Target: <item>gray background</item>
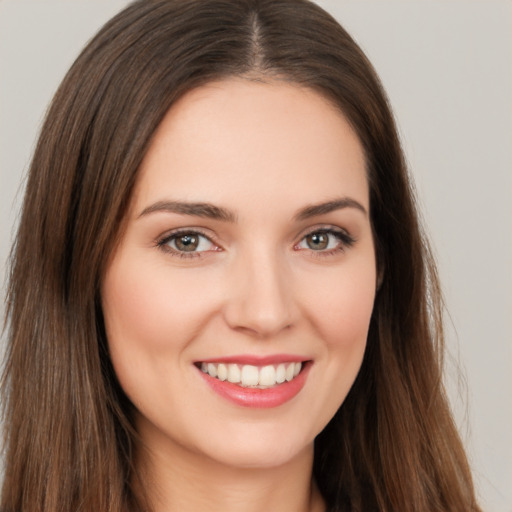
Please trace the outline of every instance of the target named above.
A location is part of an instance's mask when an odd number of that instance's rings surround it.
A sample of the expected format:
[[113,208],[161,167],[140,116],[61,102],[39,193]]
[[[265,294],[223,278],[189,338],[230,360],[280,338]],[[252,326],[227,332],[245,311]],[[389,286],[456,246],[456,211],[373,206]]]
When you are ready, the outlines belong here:
[[[393,105],[409,163],[417,185],[419,201],[437,255],[449,313],[448,338],[447,384],[459,426],[468,450],[485,511],[512,512],[512,118],[512,1],[353,0],[347,1],[318,1],[333,13],[362,46],[378,70]],[[44,111],[61,78],[83,45],[111,15],[128,3],[122,0],[0,0],[0,284],[5,291],[5,264],[19,208],[24,177]],[[458,367],[463,369],[464,379],[459,379]]]

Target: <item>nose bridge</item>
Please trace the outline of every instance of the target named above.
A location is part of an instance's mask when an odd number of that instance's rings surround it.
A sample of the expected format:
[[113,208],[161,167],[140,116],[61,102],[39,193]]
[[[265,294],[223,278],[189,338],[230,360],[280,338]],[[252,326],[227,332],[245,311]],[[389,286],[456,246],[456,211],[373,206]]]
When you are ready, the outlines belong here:
[[228,302],[226,306],[226,320],[232,328],[245,331],[261,337],[272,335],[293,324],[293,296],[288,266],[284,258],[272,246],[260,247],[256,250],[245,252],[239,256],[234,264],[229,282],[230,288]]

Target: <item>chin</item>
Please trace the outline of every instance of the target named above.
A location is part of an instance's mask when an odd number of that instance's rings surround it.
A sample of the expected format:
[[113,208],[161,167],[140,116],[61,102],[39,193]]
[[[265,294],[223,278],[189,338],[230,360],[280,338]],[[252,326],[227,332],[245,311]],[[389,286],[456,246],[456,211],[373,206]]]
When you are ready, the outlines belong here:
[[198,452],[207,455],[211,460],[226,466],[243,469],[269,469],[287,465],[297,460],[313,456],[314,436],[300,435],[296,430],[291,437],[287,433],[287,429],[267,429],[263,428],[255,429],[240,428],[238,435],[227,435],[222,431],[216,440],[212,435],[204,446],[198,447]]
[[299,449],[291,446],[282,446],[276,447],[275,444],[263,443],[259,443],[258,446],[243,446],[245,447],[234,446],[228,451],[224,450],[220,453],[212,453],[210,457],[217,462],[229,467],[240,469],[248,469],[252,470],[263,469],[274,469],[292,464],[297,460],[302,460],[306,457],[313,457],[313,443]]

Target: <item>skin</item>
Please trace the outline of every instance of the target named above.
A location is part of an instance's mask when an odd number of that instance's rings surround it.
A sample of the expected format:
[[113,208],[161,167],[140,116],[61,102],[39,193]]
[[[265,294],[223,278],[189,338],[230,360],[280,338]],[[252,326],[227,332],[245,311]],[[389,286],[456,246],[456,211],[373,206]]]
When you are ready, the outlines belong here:
[[[156,511],[263,511],[273,510],[322,511],[325,506],[312,481],[313,441],[343,402],[357,374],[363,357],[376,288],[376,262],[369,213],[369,195],[362,145],[342,114],[316,92],[284,82],[259,83],[241,79],[231,79],[203,86],[188,93],[171,108],[158,129],[143,162],[121,240],[109,264],[102,287],[103,307],[112,361],[120,383],[137,410],[136,425],[142,441],[137,461],[146,474],[147,491]],[[292,354],[311,361],[304,388],[292,399],[276,408],[241,407],[212,391],[195,364],[199,361],[243,354],[262,356]],[[228,219],[162,209],[162,202],[209,202],[227,211]],[[182,253],[172,230],[181,229],[202,233],[197,251]],[[342,198],[350,202],[327,212],[297,218],[301,209]],[[334,228],[336,233],[327,235],[328,248],[312,243],[311,233]]]

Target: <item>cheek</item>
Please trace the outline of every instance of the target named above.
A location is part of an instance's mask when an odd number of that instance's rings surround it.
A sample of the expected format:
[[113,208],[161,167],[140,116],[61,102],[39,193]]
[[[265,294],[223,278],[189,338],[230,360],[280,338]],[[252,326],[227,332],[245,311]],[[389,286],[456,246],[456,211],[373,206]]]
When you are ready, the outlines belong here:
[[146,350],[157,349],[162,340],[162,320],[165,316],[163,310],[169,311],[161,294],[161,289],[153,287],[150,280],[145,279],[143,274],[124,273],[114,270],[106,276],[102,295],[103,309],[107,334],[111,351],[116,351],[121,348],[133,350],[144,347]]
[[121,260],[112,265],[105,278],[102,291],[102,302],[109,343],[111,350],[122,347],[156,354],[175,349],[189,341],[197,327],[204,319],[208,305],[208,294],[203,291],[199,278],[190,279],[186,272],[169,275],[169,270],[153,262],[146,265],[132,265],[130,261]]
[[318,353],[317,366],[318,371],[312,372],[313,393],[311,398],[312,412],[317,418],[316,429],[311,433],[317,435],[332,418],[344,401],[350,390],[360,369],[366,348],[368,331],[375,295],[375,268],[373,258],[343,264],[329,272],[317,277],[314,288],[310,286],[308,304],[309,324],[313,326],[316,336],[321,342]]
[[108,269],[102,288],[102,306],[111,360],[120,385],[137,409],[144,414],[162,410],[165,403],[172,409],[179,398],[173,395],[172,390],[186,384],[179,381],[180,369],[191,362],[186,359],[187,347],[197,333],[197,329],[206,316],[206,297],[199,293],[200,282],[175,275],[169,276],[169,270],[157,263],[128,258],[121,254]]
[[360,354],[364,351],[375,295],[375,283],[376,275],[373,257],[367,260],[355,261],[343,268],[333,270],[332,274],[328,275],[316,286],[310,298],[311,310],[314,317],[313,321],[330,351],[355,351]]

